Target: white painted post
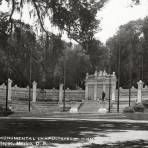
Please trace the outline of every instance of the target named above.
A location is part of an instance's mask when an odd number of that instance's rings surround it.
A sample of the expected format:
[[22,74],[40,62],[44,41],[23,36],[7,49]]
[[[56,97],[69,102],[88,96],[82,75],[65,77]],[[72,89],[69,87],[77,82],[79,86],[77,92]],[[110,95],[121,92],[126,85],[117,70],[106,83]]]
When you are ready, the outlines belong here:
[[94,86],[94,100],[97,100],[97,83],[95,83]]
[[97,69],[94,74],[95,77],[97,77],[98,71],[97,73]]
[[142,99],[142,94],[143,82],[140,80],[141,81],[137,82],[138,86],[138,91],[137,98],[138,96],[137,100],[137,103],[141,103]]
[[[94,83],[94,100],[97,100],[97,83]],[[94,74],[95,78],[96,79],[97,79],[98,71],[97,73],[97,69]],[[96,82],[97,82],[97,81],[96,80]]]
[[12,91],[12,80],[10,79],[8,79],[8,100],[11,101]]
[[32,102],[36,102],[37,90],[37,82],[33,81],[32,85],[33,83],[33,97]]
[[112,92],[111,99],[113,101],[115,101],[116,97],[116,77],[115,72],[113,72],[112,76],[111,79],[112,77],[112,81],[111,88],[112,86],[112,91],[111,94]]
[[62,104],[63,100],[63,84],[60,84],[59,89],[59,104]]
[[88,100],[88,84],[86,82],[85,87],[85,100]]
[[88,85],[87,80],[89,75],[90,74],[86,73],[86,77],[85,86],[85,100],[88,100]]
[[114,83],[112,86],[112,98],[111,96],[112,99],[110,100],[115,101],[116,88],[116,85]]

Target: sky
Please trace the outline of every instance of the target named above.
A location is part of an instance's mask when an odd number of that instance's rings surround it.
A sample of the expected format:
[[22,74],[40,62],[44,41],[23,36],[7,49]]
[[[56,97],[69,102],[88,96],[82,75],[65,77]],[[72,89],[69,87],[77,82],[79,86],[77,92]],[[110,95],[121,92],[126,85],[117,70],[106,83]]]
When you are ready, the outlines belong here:
[[[101,40],[104,44],[108,38],[113,36],[117,31],[120,25],[126,24],[127,23],[132,20],[136,20],[140,18],[143,18],[148,15],[148,0],[142,0],[142,4],[141,5],[133,6],[132,8],[131,4],[131,0],[109,0],[109,1],[102,10],[98,12],[97,17],[97,19],[101,19],[101,21],[100,28],[101,26],[101,31],[97,31],[99,32],[95,34],[95,38]],[[29,14],[27,11],[27,9],[31,9],[27,6],[25,8],[25,14],[22,19],[24,19],[26,23],[28,23],[32,24],[32,23],[31,19],[28,19],[29,15]],[[6,11],[7,4],[2,4],[4,5],[0,7],[0,11]],[[56,32],[57,30],[57,28],[49,26],[52,27],[49,29]],[[67,38],[65,34],[63,35],[63,39],[67,40]],[[20,17],[16,15],[15,18]]]
[[98,12],[97,17],[102,19],[101,24],[102,31],[97,33],[95,36],[96,38],[101,40],[104,44],[108,38],[113,36],[117,31],[120,25],[126,24],[127,23],[131,20],[136,20],[140,18],[143,18],[148,15],[148,0],[142,0],[142,4],[140,5],[135,6],[131,7],[131,0],[110,0],[102,10],[101,12]]

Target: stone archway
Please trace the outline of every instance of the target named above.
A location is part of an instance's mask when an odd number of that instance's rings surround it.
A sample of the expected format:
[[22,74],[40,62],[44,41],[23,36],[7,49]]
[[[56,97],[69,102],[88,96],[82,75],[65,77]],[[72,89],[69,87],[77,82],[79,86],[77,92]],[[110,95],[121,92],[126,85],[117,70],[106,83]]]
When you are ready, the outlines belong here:
[[102,96],[102,91],[104,91],[106,95],[106,98],[109,98],[109,86],[111,89],[111,99],[114,100],[115,100],[116,83],[117,80],[116,79],[115,72],[114,72],[110,75],[105,72],[107,71],[99,71],[101,72],[94,71],[96,72],[92,75],[87,74],[89,73],[86,74],[85,87],[85,99],[87,100],[91,99],[89,100],[96,100]]

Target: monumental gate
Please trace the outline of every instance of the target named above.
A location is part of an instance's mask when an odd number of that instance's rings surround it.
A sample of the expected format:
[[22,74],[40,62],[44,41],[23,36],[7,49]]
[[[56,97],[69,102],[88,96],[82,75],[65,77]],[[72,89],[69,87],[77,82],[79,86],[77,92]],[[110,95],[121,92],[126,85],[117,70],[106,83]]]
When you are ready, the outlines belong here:
[[116,79],[115,72],[114,72],[111,74],[110,75],[105,72],[107,71],[98,71],[100,72],[94,71],[96,72],[92,75],[87,74],[89,73],[86,74],[85,89],[85,99],[88,100],[97,100],[101,98],[102,97],[102,93],[104,90],[105,94],[105,98],[108,99],[109,97],[109,90],[110,92],[110,96],[111,100],[115,100],[116,92]]

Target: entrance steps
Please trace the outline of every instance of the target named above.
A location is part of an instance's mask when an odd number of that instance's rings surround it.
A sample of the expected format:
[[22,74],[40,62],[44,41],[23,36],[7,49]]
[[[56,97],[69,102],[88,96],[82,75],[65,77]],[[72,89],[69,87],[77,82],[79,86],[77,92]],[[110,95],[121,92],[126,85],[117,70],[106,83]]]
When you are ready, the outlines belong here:
[[[6,102],[6,98],[0,98],[0,106],[5,107]],[[9,101],[8,100],[8,102],[9,102]]]
[[[119,103],[119,112],[122,113],[125,107],[128,107],[129,105],[129,103],[127,97],[125,102],[125,98],[120,98]],[[111,111],[113,113],[117,113],[117,103],[118,103],[116,98],[116,101],[112,102]],[[131,107],[135,102],[136,101],[131,101]]]
[[[37,102],[30,102],[30,111],[33,112],[40,113],[38,112],[44,113],[48,113],[56,111],[59,111],[60,110],[58,105],[57,102],[44,102],[39,101]],[[11,105],[13,111],[16,112],[28,112],[29,108],[29,101],[19,100],[13,100],[7,104],[10,105]]]
[[40,102],[33,102],[31,103],[32,111],[43,112],[48,113],[58,111],[56,112],[60,111],[60,110],[59,106],[57,102],[42,102],[38,101]]
[[79,110],[79,113],[97,113],[100,107],[101,109],[102,105],[104,108],[107,108],[107,104],[105,103],[103,104],[98,101],[94,100],[84,100]]
[[124,114],[118,113],[108,113],[104,114],[92,113],[75,113],[75,114],[67,112],[53,113],[38,113],[34,112],[30,111],[32,112],[17,112],[8,116],[17,118],[22,117],[30,117],[30,119],[33,118],[42,118],[57,119],[55,118],[60,119],[78,119],[76,120],[82,119],[89,120],[94,119],[98,120],[96,119],[126,119],[126,116]]
[[[79,110],[79,113],[98,113],[98,109],[104,107],[102,108],[106,108],[108,111],[109,105],[109,100],[105,100],[105,102],[101,102],[101,101],[99,102],[95,100],[84,100]],[[121,98],[120,97],[119,106],[119,113],[122,113],[125,107],[129,106],[129,103],[127,97],[125,102],[125,99]],[[117,113],[117,101],[113,101],[115,102],[111,102],[110,112],[113,113]],[[131,105],[132,105],[136,102],[133,101],[131,101]]]
[[28,106],[29,102],[27,101],[18,101],[14,100],[12,101],[8,104],[12,106],[12,109],[15,113],[16,111],[21,112],[28,111],[28,108],[29,104]]

